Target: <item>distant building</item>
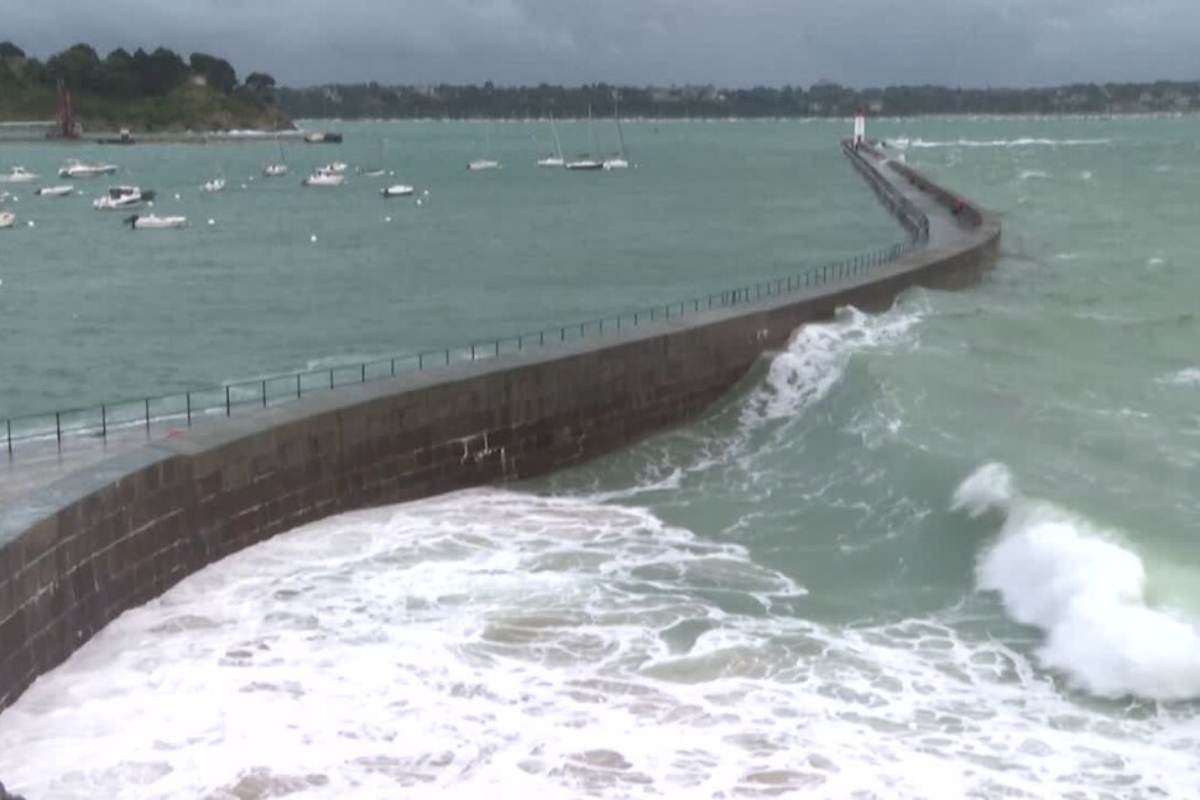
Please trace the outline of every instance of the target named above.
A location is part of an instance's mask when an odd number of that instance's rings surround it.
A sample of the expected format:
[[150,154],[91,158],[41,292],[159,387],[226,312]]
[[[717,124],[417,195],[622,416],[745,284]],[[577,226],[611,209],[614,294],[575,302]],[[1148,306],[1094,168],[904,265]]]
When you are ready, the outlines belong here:
[[206,76],[201,73],[192,73],[188,79],[188,84],[199,87],[206,87],[208,84]]

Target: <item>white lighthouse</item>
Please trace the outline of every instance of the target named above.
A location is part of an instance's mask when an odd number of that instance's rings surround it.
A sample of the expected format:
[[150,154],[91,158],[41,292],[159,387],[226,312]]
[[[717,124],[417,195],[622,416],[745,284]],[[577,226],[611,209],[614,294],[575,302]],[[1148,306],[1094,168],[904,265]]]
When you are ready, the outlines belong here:
[[864,111],[860,108],[854,119],[853,137],[852,140],[853,147],[857,150],[860,146],[866,142],[865,131],[865,116]]

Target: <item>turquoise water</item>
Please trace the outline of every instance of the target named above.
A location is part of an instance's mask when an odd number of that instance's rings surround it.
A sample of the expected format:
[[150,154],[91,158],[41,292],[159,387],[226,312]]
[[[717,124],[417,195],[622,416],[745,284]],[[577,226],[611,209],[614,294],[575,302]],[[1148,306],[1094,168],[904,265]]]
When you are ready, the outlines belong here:
[[[274,143],[132,147],[3,145],[0,172],[20,163],[56,185],[56,168],[67,156],[114,161],[123,168],[115,177],[76,182],[80,196],[44,200],[16,187],[19,227],[0,238],[0,418],[54,410],[423,350],[433,350],[686,298],[895,243],[903,238],[837,153],[834,125],[629,124],[626,137],[635,170],[597,174],[535,169],[553,141],[549,124],[430,123],[340,124],[348,140],[341,146],[286,145],[290,175],[275,180],[258,177],[262,163],[278,158]],[[128,214],[93,211],[90,200],[112,182],[135,183],[160,192],[155,212],[187,215],[192,226],[184,231],[132,232],[119,223]],[[334,189],[301,189],[299,182],[312,168],[338,158],[353,165],[346,186]],[[559,130],[568,155],[588,145],[585,125],[564,123]],[[380,198],[380,187],[398,181],[417,187],[420,201]],[[468,173],[466,162],[489,152],[505,165],[496,173]],[[606,151],[617,147],[615,127],[597,122],[593,135]],[[396,175],[373,179],[352,174],[381,160]],[[199,187],[215,174],[228,177],[227,191],[209,195]]]
[[[965,118],[876,123],[903,159],[997,211],[1004,221],[1003,256],[982,286],[955,294],[913,290],[882,316],[846,309],[832,323],[807,327],[701,420],[548,479],[354,514],[299,529],[207,569],[154,603],[125,615],[0,718],[0,777],[37,796],[201,796],[298,787],[311,796],[753,797],[770,795],[879,798],[1048,797],[1111,798],[1191,797],[1200,783],[1200,551],[1195,534],[1200,502],[1200,230],[1193,223],[1200,186],[1200,119],[1002,120]],[[835,125],[661,125],[659,157],[709,165],[741,188],[727,192],[678,191],[694,203],[693,237],[739,238],[720,258],[655,262],[682,287],[699,274],[721,286],[720,263],[779,264],[811,237],[830,253],[897,232],[880,208],[852,204],[875,202],[831,149]],[[571,237],[548,263],[593,257]],[[773,203],[807,203],[830,212],[802,217]],[[653,169],[639,145],[640,171],[600,180],[642,180]],[[650,268],[626,274],[624,291],[641,292]],[[67,742],[82,755],[67,769],[56,756]],[[749,175],[781,190],[769,203]],[[785,245],[767,231],[787,228],[797,238]]]

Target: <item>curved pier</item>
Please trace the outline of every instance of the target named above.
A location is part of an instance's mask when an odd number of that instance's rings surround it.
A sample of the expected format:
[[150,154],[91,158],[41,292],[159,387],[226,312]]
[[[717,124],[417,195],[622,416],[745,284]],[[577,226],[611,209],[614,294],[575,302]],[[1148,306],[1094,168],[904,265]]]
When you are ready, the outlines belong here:
[[791,280],[762,284],[714,310],[695,310],[556,347],[518,353],[341,388],[146,444],[63,477],[0,510],[0,711],[7,707],[39,675],[54,667],[117,615],[162,593],[185,576],[238,550],[300,525],[353,509],[403,501],[490,482],[526,478],[597,456],[662,428],[693,418],[738,382],[765,351],[781,348],[800,324],[829,319],[840,305],[882,311],[910,286],[951,288],[970,284],[995,259],[1001,227],[990,213],[870,148],[842,147],[847,157],[902,225],[923,245],[883,263],[850,263],[830,282],[814,287]]

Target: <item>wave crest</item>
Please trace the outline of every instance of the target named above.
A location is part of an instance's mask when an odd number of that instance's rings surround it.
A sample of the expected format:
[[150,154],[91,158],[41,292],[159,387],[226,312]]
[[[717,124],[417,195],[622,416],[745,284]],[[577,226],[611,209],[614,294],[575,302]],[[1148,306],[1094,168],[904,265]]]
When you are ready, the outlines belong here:
[[1200,697],[1200,634],[1195,625],[1168,610],[1151,607],[1146,600],[1147,575],[1142,559],[1111,532],[1102,529],[1082,517],[1044,502],[1022,498],[1013,491],[1011,473],[1003,464],[988,464],[977,470],[957,488],[952,507],[977,516],[990,509],[1003,509],[1007,515],[997,541],[981,554],[975,571],[979,590],[998,592],[1008,614],[1016,621],[1042,629],[1046,637],[1036,654],[1044,667],[1065,673],[1074,685],[1096,696],[1118,698],[1130,695],[1159,700],[1180,700]]

